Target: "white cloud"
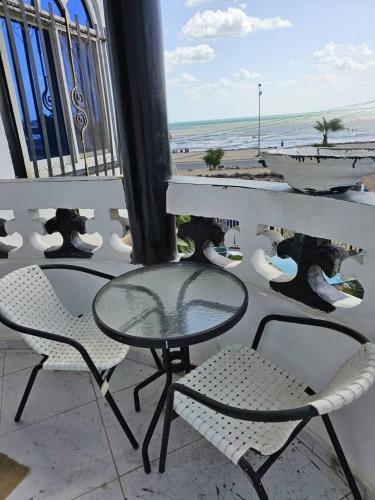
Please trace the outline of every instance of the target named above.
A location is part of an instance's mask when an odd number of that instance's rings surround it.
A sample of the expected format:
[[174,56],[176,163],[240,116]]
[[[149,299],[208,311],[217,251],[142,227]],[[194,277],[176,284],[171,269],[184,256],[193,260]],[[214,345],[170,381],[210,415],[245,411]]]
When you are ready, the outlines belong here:
[[177,47],[174,51],[165,51],[165,59],[167,68],[176,65],[181,65],[197,63],[204,63],[209,62],[213,60],[215,56],[215,52],[210,46],[206,44],[194,46]]
[[357,55],[370,56],[374,55],[373,54],[373,52],[369,47],[367,43],[361,43],[356,46],[350,45],[349,48],[350,52]]
[[184,4],[188,7],[194,7],[201,4],[205,3],[209,3],[213,1],[214,0],[186,0],[186,4]]
[[243,68],[238,72],[233,75],[236,80],[240,80],[244,81],[253,79],[259,77],[260,75],[259,73],[252,71],[248,69]]
[[198,81],[196,77],[195,77],[189,73],[180,73],[180,74],[173,78],[169,81],[170,84],[176,87],[183,88],[189,88],[190,86]]
[[342,44],[338,44],[334,42],[329,42],[320,50],[316,51],[313,55],[316,61],[315,67],[318,69],[326,69],[353,70],[366,70],[375,66],[375,59],[368,60],[373,54],[373,52],[365,42],[357,45],[351,45],[347,46]]
[[182,27],[182,34],[186,37],[200,39],[210,39],[235,36],[244,36],[254,31],[261,30],[267,30],[279,28],[288,28],[293,25],[289,20],[278,17],[266,18],[261,18],[248,16],[241,8],[229,7],[226,11],[218,10],[207,10],[203,12],[198,12]]

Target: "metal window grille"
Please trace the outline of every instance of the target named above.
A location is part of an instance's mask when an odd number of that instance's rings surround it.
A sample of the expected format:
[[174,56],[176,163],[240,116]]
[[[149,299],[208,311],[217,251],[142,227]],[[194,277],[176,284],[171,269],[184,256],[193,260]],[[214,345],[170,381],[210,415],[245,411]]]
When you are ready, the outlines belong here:
[[25,0],[0,0],[0,54],[4,67],[17,125],[18,133],[28,176],[33,177],[75,175],[113,175],[122,173],[117,152],[117,133],[105,35],[91,19],[81,0],[81,8],[71,21],[68,7],[42,0],[40,10],[37,0],[32,2]]

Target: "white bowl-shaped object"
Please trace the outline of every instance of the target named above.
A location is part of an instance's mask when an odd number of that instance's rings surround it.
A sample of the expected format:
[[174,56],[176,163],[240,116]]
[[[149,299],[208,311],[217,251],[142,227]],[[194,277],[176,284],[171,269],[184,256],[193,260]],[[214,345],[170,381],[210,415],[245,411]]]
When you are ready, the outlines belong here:
[[283,175],[287,183],[296,190],[308,193],[329,193],[342,192],[354,186],[363,176],[375,173],[375,149],[356,149],[304,147],[298,148],[284,148],[265,151],[262,156],[268,168],[274,172]]

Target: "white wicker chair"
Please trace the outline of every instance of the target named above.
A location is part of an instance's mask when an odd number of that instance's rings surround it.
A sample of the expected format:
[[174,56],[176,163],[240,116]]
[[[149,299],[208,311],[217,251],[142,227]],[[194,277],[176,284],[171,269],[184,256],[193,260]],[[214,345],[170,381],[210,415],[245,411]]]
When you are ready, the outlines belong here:
[[[159,471],[164,472],[171,421],[175,415],[182,417],[233,462],[241,466],[262,500],[269,498],[260,479],[312,417],[321,415],[355,499],[361,499],[359,491],[330,420],[327,414],[349,404],[366,392],[375,381],[375,345],[357,332],[343,326],[326,321],[275,315],[264,318],[260,324],[252,346],[230,346],[225,348],[171,386],[169,391],[162,444]],[[361,348],[343,364],[326,387],[317,394],[303,382],[256,351],[265,326],[271,320],[319,326],[332,329],[348,335],[362,344]],[[268,458],[257,471],[253,469],[244,456],[251,449]]]
[[27,344],[36,352],[43,356],[42,360],[32,371],[14,420],[19,421],[36,377],[40,369],[51,370],[63,370],[90,371],[98,384],[102,393],[134,448],[138,448],[138,444],[109,391],[109,380],[115,368],[127,355],[129,347],[113,340],[102,333],[95,324],[92,314],[84,314],[78,317],[70,314],[63,306],[41,267],[48,269],[67,269],[86,273],[109,279],[114,277],[97,271],[76,266],[51,264],[39,267],[34,265],[16,270],[0,279],[0,321],[7,326],[19,332]]

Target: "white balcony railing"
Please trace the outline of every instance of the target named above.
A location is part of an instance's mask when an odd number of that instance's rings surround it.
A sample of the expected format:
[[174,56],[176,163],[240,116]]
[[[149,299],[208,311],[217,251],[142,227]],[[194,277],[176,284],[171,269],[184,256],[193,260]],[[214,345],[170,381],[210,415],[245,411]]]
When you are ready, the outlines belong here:
[[[113,177],[91,177],[78,179],[60,178],[48,178],[41,180],[32,180],[0,181],[0,215],[3,219],[2,226],[7,235],[1,239],[3,257],[7,257],[7,262],[32,262],[47,258],[88,259],[106,261],[129,261],[131,248],[120,239],[126,235],[128,223],[122,179]],[[60,213],[56,213],[56,209],[60,209]]]
[[[70,177],[33,180],[0,180],[0,262],[0,276],[16,268],[32,264],[54,261],[73,263],[102,270],[115,275],[123,273],[134,267],[130,262],[131,247],[125,243],[128,229],[127,213],[122,179],[113,177],[68,178]],[[92,278],[82,278],[79,273],[56,271],[49,275],[65,305],[75,313],[90,311],[94,293],[103,285],[103,280]],[[14,339],[14,333],[3,329],[0,333],[0,339]]]
[[[375,273],[375,194],[353,192],[330,196],[310,196],[294,192],[286,184],[278,183],[190,177],[173,177],[169,183],[167,202],[168,212],[175,214],[188,214],[193,216],[235,220],[239,222],[239,231],[235,237],[241,249],[242,262],[229,261],[213,252],[208,240],[205,244],[204,252],[208,260],[223,266],[243,279],[249,290],[249,306],[247,314],[236,329],[215,341],[217,347],[230,343],[250,343],[260,318],[272,312],[295,315],[311,315],[342,323],[360,331],[375,342],[374,319]],[[279,327],[270,330],[263,347],[273,358],[305,379],[312,387],[319,388],[325,378],[331,376],[338,365],[350,355],[354,346],[346,339],[307,327]],[[306,297],[291,298],[279,293],[270,286],[271,281],[284,283],[292,279],[269,264],[265,256],[273,254],[277,246],[283,239],[278,232],[270,231],[269,227],[286,228],[299,233],[335,242],[344,242],[336,255],[335,249],[320,248],[311,258],[313,264],[305,277],[310,281],[308,289],[319,295],[328,304],[332,305],[330,313],[308,306]],[[375,434],[373,428],[373,413],[375,406],[375,393],[371,390],[366,396],[349,408],[337,413],[335,420],[351,461],[360,473],[374,483],[375,473]],[[341,268],[339,272],[357,279],[365,290],[363,300],[339,292],[325,281],[318,264],[322,265],[322,258],[326,258]],[[362,249],[359,255],[350,258],[347,249]],[[314,431],[324,438],[323,428],[314,427]],[[232,240],[233,228],[227,234],[227,241]],[[199,355],[205,357],[201,346]],[[207,240],[211,237],[208,231]]]

